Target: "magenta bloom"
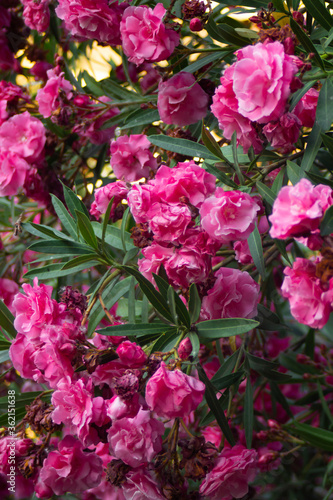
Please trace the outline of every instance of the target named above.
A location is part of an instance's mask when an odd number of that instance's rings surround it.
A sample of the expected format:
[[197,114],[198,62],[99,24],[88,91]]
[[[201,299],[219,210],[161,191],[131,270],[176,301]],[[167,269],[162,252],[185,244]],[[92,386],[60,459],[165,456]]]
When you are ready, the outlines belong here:
[[202,304],[202,319],[238,318],[236,317],[251,319],[257,315],[257,305],[259,301],[259,297],[260,287],[247,272],[243,272],[237,269],[222,267],[215,274],[217,279],[214,285],[203,299]]
[[301,120],[302,126],[309,127],[313,127],[315,120],[317,106],[319,94],[319,91],[313,88],[311,88],[301,99],[297,104],[293,111],[294,114]]
[[154,203],[149,210],[145,218],[149,220],[149,226],[156,240],[168,242],[174,242],[184,235],[187,228],[192,222],[192,213],[187,205],[179,204],[172,205],[165,203]]
[[298,69],[291,56],[285,53],[283,45],[279,42],[264,44],[260,43],[253,45],[247,46],[237,52],[237,61],[234,65],[233,82],[233,88],[238,104],[238,112],[243,116],[253,121],[264,123],[277,119],[284,113],[288,98],[291,92],[290,87],[291,82]]
[[216,179],[213,175],[207,172],[193,161],[181,162],[172,168],[162,165],[158,170],[155,177],[154,193],[162,200],[169,203],[179,203],[181,199],[188,202],[196,207],[200,207],[205,199],[214,193],[215,189]]
[[30,161],[36,161],[41,157],[46,139],[45,130],[41,121],[36,118],[31,116],[27,110],[23,113],[15,115],[10,118],[0,126],[0,148],[6,149]]
[[116,220],[120,217],[117,217],[117,208],[121,201],[127,198],[128,189],[124,181],[118,181],[116,182],[107,184],[107,185],[100,188],[96,189],[94,193],[95,197],[95,201],[92,203],[90,211],[91,214],[98,218],[106,212],[108,205],[113,197],[113,201],[110,216],[111,220]]
[[123,50],[128,57],[130,62],[136,63],[137,65],[141,64],[145,61],[152,61],[157,62],[167,59],[171,55],[178,44],[180,36],[174,30],[166,28],[162,21],[166,10],[162,3],[158,3],[154,9],[145,6],[131,7],[127,8],[122,18],[120,28]]
[[201,221],[202,228],[213,238],[220,241],[222,243],[226,243],[237,240],[243,240],[247,238],[254,229],[257,212],[261,209],[256,202],[250,195],[237,190],[233,191],[224,191],[222,187],[218,187],[214,195],[205,200],[200,209]]
[[200,381],[193,377],[187,375],[178,369],[172,371],[168,370],[166,365],[163,361],[160,367],[149,380],[146,387],[146,401],[150,409],[160,416],[166,418],[184,417],[184,415],[188,415],[197,408],[202,401],[205,390],[205,385]]
[[200,487],[200,492],[204,497],[210,500],[232,500],[234,497],[238,499],[244,497],[248,491],[248,483],[254,480],[256,475],[257,461],[257,452],[253,449],[248,450],[243,445],[237,445],[232,448],[225,448],[220,455],[214,468],[207,474]]
[[149,149],[151,145],[146,135],[142,134],[136,134],[138,135],[121,136],[111,142],[111,166],[116,177],[125,181],[130,182],[136,181],[143,177],[148,178],[151,171],[155,171],[157,168],[157,162],[153,155]]
[[175,124],[180,126],[189,125],[203,119],[207,112],[208,100],[208,96],[196,81],[194,76],[190,73],[184,72],[180,72],[168,80],[160,83],[158,91],[158,100],[157,105],[161,120],[167,124]]
[[95,452],[84,452],[81,443],[72,436],[68,435],[58,444],[58,450],[50,452],[43,464],[36,487],[36,491],[39,498],[48,498],[53,495],[62,495],[68,492],[75,494],[79,494],[90,488],[96,487],[101,481],[103,469],[102,466],[102,460]]
[[173,249],[171,248],[165,247],[155,242],[153,242],[150,246],[143,248],[142,251],[143,258],[138,261],[139,270],[148,280],[153,281],[152,273],[157,274],[161,265],[161,264],[165,264],[168,259],[173,255]]
[[296,258],[292,268],[287,267],[284,271],[285,276],[281,289],[282,295],[289,300],[291,313],[296,320],[300,323],[305,324],[313,328],[322,328],[327,323],[332,307],[331,308],[332,299],[331,294],[327,292],[323,288],[319,278],[316,277],[316,267],[315,263],[303,258]]
[[187,288],[193,283],[200,283],[205,282],[209,275],[211,268],[211,259],[207,254],[201,253],[198,249],[182,246],[178,248],[175,248],[173,254],[164,264],[168,277],[176,287]]
[[43,117],[50,117],[52,114],[60,105],[59,96],[60,91],[64,92],[68,100],[72,97],[72,85],[67,81],[63,78],[64,72],[57,75],[53,69],[49,69],[47,73],[48,80],[45,86],[40,89],[37,93],[36,99],[39,106],[39,110]]
[[52,287],[44,284],[38,285],[38,278],[34,278],[33,283],[33,287],[29,284],[23,284],[22,287],[25,293],[19,293],[14,297],[13,306],[16,312],[16,316],[14,321],[14,325],[17,331],[26,335],[31,339],[37,339],[40,335],[41,331],[44,326],[53,322],[54,318],[58,311],[58,303],[53,299],[51,299]]
[[9,150],[4,149],[0,149],[0,196],[9,196],[18,194],[19,190],[23,187],[26,177],[27,172],[30,167],[28,163],[21,157],[17,154]]
[[213,97],[213,102],[211,110],[218,120],[220,129],[223,130],[223,134],[226,139],[231,140],[233,133],[236,132],[237,136],[237,145],[242,145],[245,153],[252,145],[256,154],[261,152],[263,144],[250,120],[242,115],[238,110],[238,102],[233,89],[234,64],[225,70],[223,77],[220,78],[221,84],[217,89]]
[[272,147],[282,154],[287,154],[295,149],[295,144],[298,140],[302,123],[296,115],[292,113],[285,113],[280,117],[278,121],[267,123],[263,128],[263,133],[271,144]]
[[133,342],[127,340],[121,343],[118,347],[116,351],[119,357],[121,362],[131,368],[138,368],[142,366],[146,362],[147,358],[146,354],[141,347]]
[[302,179],[296,185],[283,187],[279,192],[273,206],[272,215],[268,217],[272,225],[270,232],[271,238],[285,239],[292,236],[296,237],[305,236],[309,236],[309,233],[319,228],[320,221],[328,207],[333,204],[332,189],[329,187],[321,184],[314,186],[308,179]]
[[64,21],[67,29],[79,40],[86,40],[95,39],[99,42],[109,45],[121,45],[120,32],[120,23],[122,15],[128,4],[125,2],[119,5],[117,1],[109,2],[106,0],[59,0],[59,4],[56,8],[56,13],[58,17]]
[[12,304],[15,296],[19,291],[19,287],[18,285],[15,281],[8,279],[4,278],[0,278],[0,298],[11,311],[14,312],[14,309]]
[[133,185],[128,195],[128,204],[130,208],[132,214],[134,218],[137,223],[142,223],[147,222],[147,213],[151,205],[156,201],[158,201],[159,197],[155,195],[155,191],[154,186],[151,182],[147,184],[137,184]]
[[124,496],[126,500],[163,500],[166,498],[162,496],[158,486],[147,470],[138,469],[130,472],[126,476],[126,482],[122,485],[122,489]]
[[110,453],[132,467],[137,467],[151,461],[155,455],[161,451],[162,447],[162,436],[164,432],[164,425],[156,419],[152,418],[150,412],[146,410],[140,409],[136,416],[132,418],[122,418],[113,422],[108,434],[108,438],[110,445]]
[[49,0],[21,0],[24,7],[23,14],[24,22],[28,27],[37,31],[40,33],[47,31],[50,21]]

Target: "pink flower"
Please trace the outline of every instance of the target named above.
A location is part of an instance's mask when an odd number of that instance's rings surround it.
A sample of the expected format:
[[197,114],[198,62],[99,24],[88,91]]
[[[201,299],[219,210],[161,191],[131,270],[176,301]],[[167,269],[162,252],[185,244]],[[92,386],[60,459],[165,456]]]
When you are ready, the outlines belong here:
[[34,361],[34,357],[41,344],[40,343],[29,340],[25,334],[18,333],[16,337],[13,341],[9,350],[9,355],[14,367],[20,374],[22,378],[31,379],[36,381],[45,382],[45,380],[40,370],[36,366]]
[[32,162],[40,159],[41,155],[43,151],[46,139],[45,130],[41,121],[36,118],[31,116],[27,110],[24,113],[18,114],[10,118],[0,126],[0,148],[6,149]]
[[0,149],[0,196],[9,196],[18,194],[19,190],[23,187],[26,177],[27,172],[30,168],[28,163],[20,156],[14,152],[4,149]]
[[179,248],[175,248],[173,254],[164,264],[166,272],[169,278],[175,286],[186,289],[193,283],[200,283],[205,282],[209,275],[211,268],[211,259],[207,254],[203,254],[194,248],[183,246]]
[[40,33],[47,31],[50,21],[49,0],[21,0],[24,7],[23,14],[24,22],[28,27],[37,31]]
[[8,279],[4,278],[0,278],[0,299],[2,299],[5,304],[11,311],[11,312],[15,312],[12,304],[15,296],[19,291],[19,287],[15,281]]
[[320,221],[328,207],[333,204],[332,190],[330,187],[320,184],[316,186],[312,185],[310,181],[306,179],[302,179],[296,185],[283,187],[279,192],[273,206],[272,215],[268,217],[272,225],[270,232],[271,238],[285,239],[291,237],[309,236],[309,233],[319,228]]
[[250,276],[247,272],[243,272],[237,269],[227,268],[221,267],[215,274],[217,279],[213,287],[208,292],[202,301],[202,318],[207,319],[234,318],[252,318],[257,315],[257,305],[259,301],[259,297],[260,287]]
[[166,418],[173,418],[182,417],[189,414],[196,409],[202,401],[205,390],[205,385],[200,381],[193,377],[184,374],[181,370],[177,369],[173,371],[168,370],[166,365],[163,361],[160,367],[149,380],[146,387],[146,401],[150,409],[160,416]]
[[142,249],[143,258],[138,261],[139,270],[147,279],[151,281],[153,280],[152,273],[158,274],[159,269],[161,265],[165,263],[173,254],[173,249],[165,247],[153,241],[153,244],[147,247]]
[[147,218],[149,221],[149,228],[154,233],[154,237],[156,240],[168,242],[174,242],[178,240],[178,238],[184,235],[187,228],[192,222],[192,213],[188,206],[179,204],[173,205],[165,203],[154,203],[150,208],[147,214]]
[[182,340],[178,348],[178,354],[180,358],[180,359],[185,360],[189,357],[192,351],[192,345],[191,341],[189,337],[186,337],[186,338]]
[[108,434],[108,438],[110,445],[110,453],[132,467],[137,467],[151,461],[155,455],[161,451],[162,447],[162,436],[164,432],[164,424],[151,417],[150,412],[142,409],[140,409],[136,416],[132,418],[122,418],[113,422]]
[[148,184],[137,184],[133,185],[128,195],[128,204],[130,208],[132,214],[134,218],[137,223],[143,223],[147,221],[147,213],[150,207],[158,198],[154,192],[154,185],[150,183]]
[[207,172],[193,161],[181,162],[172,168],[162,165],[158,170],[155,176],[154,193],[162,200],[169,203],[179,203],[182,199],[186,203],[190,203],[196,207],[200,207],[206,198],[214,193],[215,189],[216,179],[213,175]]
[[243,241],[238,241],[234,242],[233,247],[235,251],[235,258],[239,263],[243,264],[247,264],[253,262],[253,259],[251,254],[249,248],[247,240],[241,240]]
[[[15,111],[20,98],[25,101],[29,101],[29,98],[20,87],[4,80],[0,80],[0,125],[11,115],[15,114]],[[10,106],[7,105],[10,103]]]
[[210,500],[232,500],[232,498],[242,498],[248,493],[248,483],[254,480],[256,475],[257,459],[257,452],[253,449],[248,450],[243,445],[237,445],[232,448],[225,448],[219,457],[214,468],[207,474],[200,487],[200,493],[206,498]]
[[99,438],[95,429],[89,425],[100,421],[102,425],[105,419],[107,422],[105,403],[102,397],[93,398],[90,389],[89,391],[86,383],[81,379],[73,383],[70,379],[64,377],[57,385],[57,389],[52,396],[52,404],[54,407],[52,414],[52,421],[57,424],[65,423],[68,432],[77,436],[84,446],[88,446],[99,443]]
[[285,276],[281,289],[282,295],[289,300],[291,313],[296,320],[300,323],[305,324],[313,328],[322,328],[327,322],[332,309],[329,294],[325,297],[325,291],[322,286],[320,280],[316,275],[316,267],[315,263],[303,258],[296,258],[292,268],[287,267],[284,271]]
[[16,312],[16,316],[14,321],[14,325],[17,331],[26,335],[31,339],[36,339],[40,336],[42,328],[46,325],[52,323],[56,314],[58,313],[58,307],[57,302],[53,299],[51,299],[52,287],[44,284],[38,285],[38,278],[34,278],[33,283],[33,287],[29,284],[23,284],[22,287],[25,293],[19,293],[14,297],[13,306]]
[[138,134],[139,135],[121,136],[111,142],[111,166],[116,177],[123,180],[130,182],[136,181],[143,177],[148,178],[151,171],[155,171],[157,168],[157,162],[153,155],[149,150],[151,144],[146,135]]
[[139,470],[132,471],[127,474],[125,483],[122,486],[122,490],[124,494],[126,500],[163,500],[165,497],[161,495],[161,493],[156,483],[149,472],[145,470],[137,469]]
[[291,82],[297,71],[297,67],[290,56],[285,53],[283,45],[279,42],[265,44],[259,43],[245,47],[237,52],[237,61],[234,65],[233,82],[233,88],[238,104],[238,112],[243,116],[259,123],[265,123],[277,119],[284,113],[288,98],[291,92],[290,87]]
[[123,15],[120,27],[123,49],[130,61],[138,65],[146,61],[152,61],[156,62],[168,59],[178,44],[180,36],[172,29],[166,28],[162,21],[164,15],[166,10],[161,3],[158,3],[153,10],[147,6],[128,7]]
[[[117,216],[117,208],[122,201],[127,198],[128,190],[125,182],[121,181],[116,182],[107,184],[107,185],[100,188],[96,189],[94,193],[95,197],[95,201],[92,203],[90,211],[91,214],[98,218],[106,212],[108,205],[113,197],[113,201],[110,216],[111,220],[116,220],[120,217]],[[120,214],[122,217],[122,210]]]
[[282,154],[287,154],[295,149],[295,144],[298,140],[302,124],[295,114],[291,113],[285,113],[280,117],[278,121],[267,123],[263,128],[263,133],[271,144],[272,147]]
[[131,368],[138,368],[142,366],[146,362],[147,358],[146,354],[140,346],[132,342],[128,341],[125,341],[120,344],[116,350],[121,362]]
[[203,119],[207,112],[208,100],[208,95],[200,86],[196,81],[195,77],[190,73],[181,71],[168,80],[159,84],[157,105],[161,120],[167,124],[175,124],[180,126],[189,125]]
[[293,112],[300,120],[303,126],[311,128],[314,125],[318,100],[319,93],[315,88],[311,88],[302,98],[297,104],[293,111]]
[[263,144],[250,120],[238,112],[238,102],[233,89],[233,76],[235,63],[225,70],[223,77],[221,77],[221,85],[217,88],[213,98],[213,103],[211,107],[211,110],[218,120],[219,126],[223,132],[224,137],[230,141],[235,131],[237,135],[237,145],[243,146],[245,153],[252,145],[256,154],[261,153]]
[[201,221],[202,228],[213,238],[217,239],[222,243],[226,243],[236,240],[242,240],[246,239],[254,229],[257,212],[261,209],[256,202],[249,194],[238,191],[224,191],[222,187],[218,187],[214,195],[206,199],[200,209]]
[[106,0],[59,0],[59,4],[56,9],[56,13],[59,18],[64,20],[66,28],[79,40],[86,40],[95,39],[99,42],[109,45],[121,45],[120,32],[120,23],[122,15],[128,4],[125,2],[118,5],[117,1],[109,2]]
[[72,96],[72,85],[63,77],[64,73],[56,74],[55,70],[51,69],[47,71],[48,80],[45,86],[40,89],[37,93],[36,99],[38,103],[40,112],[44,118],[50,117],[55,110],[60,106],[60,101],[59,96],[60,92],[63,92],[69,100]]
[[43,463],[38,482],[36,486],[36,493],[39,498],[48,498],[53,495],[62,495],[68,492],[75,494],[79,494],[90,488],[96,487],[100,483],[102,476],[102,459],[92,451],[84,452],[81,443],[72,436],[68,435],[58,444],[58,450],[51,451]]

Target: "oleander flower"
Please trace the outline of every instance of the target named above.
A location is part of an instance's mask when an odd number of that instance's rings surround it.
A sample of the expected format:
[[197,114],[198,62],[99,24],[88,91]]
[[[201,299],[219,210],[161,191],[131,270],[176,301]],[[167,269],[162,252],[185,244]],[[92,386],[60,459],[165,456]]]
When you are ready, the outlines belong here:
[[10,196],[18,194],[19,190],[24,186],[26,175],[30,167],[25,159],[10,150],[0,148],[0,196]]
[[268,217],[272,225],[270,232],[271,238],[285,239],[291,237],[310,236],[310,233],[318,229],[320,224],[320,221],[328,207],[330,207],[333,203],[332,189],[325,185],[321,184],[314,186],[308,179],[301,179],[298,183],[293,186],[286,186],[281,189],[273,205],[272,214]]
[[202,301],[202,308],[201,315],[203,319],[237,318],[238,317],[251,319],[257,315],[257,307],[259,300],[260,287],[247,272],[243,272],[237,269],[222,267],[215,273],[216,281],[214,285],[208,292]]
[[243,445],[237,445],[232,448],[225,448],[218,458],[214,467],[207,475],[201,484],[200,488],[200,492],[203,497],[208,500],[229,500],[242,498],[247,494],[249,482],[253,481],[256,475],[257,461],[257,452],[253,449],[248,450]]
[[313,88],[311,88],[301,99],[294,108],[293,113],[301,120],[302,126],[309,127],[313,127],[315,120],[317,106],[319,94],[319,91]]
[[126,136],[121,136],[111,142],[111,151],[110,149],[111,158],[110,163],[116,178],[129,182],[137,181],[143,177],[148,178],[151,171],[155,171],[157,168],[157,161],[149,149],[151,145],[146,135],[141,134]]
[[122,18],[120,28],[123,50],[128,57],[130,62],[136,63],[137,65],[141,64],[145,61],[152,61],[156,62],[168,59],[178,44],[180,36],[172,29],[166,28],[162,21],[166,10],[162,3],[158,3],[153,9],[144,5],[135,7],[133,6],[127,8]]
[[59,95],[61,91],[65,94],[67,99],[70,99],[72,96],[72,86],[64,77],[64,73],[56,74],[55,69],[51,69],[47,71],[47,77],[48,79],[44,87],[38,90],[36,98],[39,107],[39,111],[43,116],[45,118],[50,117],[55,110],[60,106],[60,102]]
[[172,371],[167,368],[166,364],[162,362],[160,367],[149,380],[146,387],[146,401],[150,409],[160,416],[166,418],[175,418],[190,414],[201,403],[205,390],[205,386],[202,382],[195,378],[187,375],[178,369]]
[[207,112],[208,100],[208,95],[200,86],[196,81],[194,76],[190,73],[181,71],[168,80],[159,84],[157,105],[161,120],[167,124],[173,124],[181,126],[189,125],[203,119]]
[[285,113],[276,121],[267,123],[263,128],[263,133],[271,144],[272,148],[276,149],[279,153],[284,154],[292,152],[295,148],[295,144],[299,137],[302,124],[299,118],[294,113]]
[[50,15],[49,6],[50,0],[21,0],[24,7],[23,12],[23,16],[25,24],[30,28],[42,33],[48,30],[49,25],[50,21]]

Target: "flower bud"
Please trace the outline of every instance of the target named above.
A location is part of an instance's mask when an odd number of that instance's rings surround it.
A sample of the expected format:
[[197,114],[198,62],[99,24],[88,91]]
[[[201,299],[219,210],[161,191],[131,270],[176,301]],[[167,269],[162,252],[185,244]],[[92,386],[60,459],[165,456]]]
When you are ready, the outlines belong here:
[[190,355],[192,351],[192,345],[190,340],[187,336],[186,338],[182,340],[179,346],[178,350],[178,354],[180,358],[180,359],[184,360],[188,358]]
[[192,18],[190,22],[190,30],[194,32],[198,32],[202,30],[203,29],[203,25],[202,21],[198,18]]

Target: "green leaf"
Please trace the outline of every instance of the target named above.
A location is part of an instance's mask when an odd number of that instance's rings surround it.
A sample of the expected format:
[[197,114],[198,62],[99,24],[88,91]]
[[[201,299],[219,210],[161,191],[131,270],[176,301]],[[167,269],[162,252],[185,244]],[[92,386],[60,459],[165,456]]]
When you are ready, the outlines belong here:
[[314,183],[318,184],[318,183],[327,185],[333,188],[333,180],[325,178],[325,177],[315,174],[314,174],[311,172],[306,172],[307,177],[309,177]]
[[320,67],[324,70],[324,65],[322,60],[316,48],[312,42],[311,40],[297,23],[297,22],[290,18],[290,25],[292,29],[296,36],[308,53],[313,53],[314,55],[314,59]]
[[[188,328],[190,328],[191,324],[190,317],[186,307],[176,292],[174,290],[174,298],[176,310],[176,313],[180,322]],[[168,297],[169,283],[164,279],[160,276],[152,273],[156,283],[162,296],[163,296],[166,301],[168,301]]]
[[128,295],[128,319],[129,323],[131,323],[135,324],[135,280],[133,276],[131,279],[129,292]]
[[200,348],[200,341],[198,336],[195,332],[191,331],[190,331],[188,335],[188,337],[190,340],[192,345],[192,349],[191,356],[194,358],[196,358],[199,352]]
[[130,212],[129,207],[127,207],[123,215],[122,221],[121,224],[121,239],[123,250],[126,254],[127,249],[126,248],[126,241],[125,239],[127,222],[130,215],[131,215]]
[[325,7],[320,0],[302,0],[307,10],[316,21],[318,21],[320,25],[328,31],[333,27],[333,19],[328,11]]
[[86,72],[88,71],[83,71],[82,76],[92,94],[99,97],[107,95],[113,99],[127,100],[130,99],[138,99],[139,95],[133,92],[127,90],[118,84],[114,82],[110,79],[105,79],[98,82],[91,76]]
[[275,8],[278,12],[280,12],[288,14],[288,12],[285,8],[283,0],[272,0],[272,2]]
[[260,194],[264,199],[270,206],[273,206],[276,196],[274,192],[268,187],[266,185],[259,181],[257,181],[256,184],[258,190]]
[[141,322],[144,323],[148,323],[149,311],[149,303],[147,297],[144,295],[142,299],[141,312]]
[[205,396],[208,406],[214,415],[216,420],[229,444],[233,447],[236,443],[229,426],[227,419],[222,411],[218,400],[216,397],[215,390],[213,385],[208,378],[204,370],[199,363],[197,366],[200,380],[205,384],[206,388],[205,392]]
[[90,219],[86,215],[79,211],[75,210],[75,215],[76,213],[78,227],[83,238],[86,243],[97,250],[98,250],[98,242],[91,223]]
[[207,149],[215,156],[219,158],[224,161],[228,161],[224,156],[221,150],[221,148],[208,129],[204,126],[204,123],[202,123],[202,129],[201,133],[202,137],[202,140]]
[[22,223],[22,228],[35,236],[40,237],[45,240],[64,240],[68,241],[73,242],[73,239],[65,234],[51,227],[40,224],[30,223]]
[[114,199],[114,195],[109,202],[107,208],[106,212],[104,216],[102,227],[102,233],[101,237],[102,243],[102,248],[104,251],[104,246],[106,233],[108,224],[110,220],[110,215],[112,207],[112,206]]
[[75,211],[78,211],[86,215],[86,216],[89,220],[89,213],[87,209],[83,203],[72,190],[65,185],[63,183],[63,190],[65,201],[69,210],[75,221],[77,221],[77,217],[76,216]]
[[36,252],[51,254],[59,254],[60,256],[64,254],[78,255],[82,255],[91,252],[91,247],[81,244],[77,242],[64,240],[46,240],[36,242],[29,246],[29,250],[32,250]]
[[153,346],[151,350],[151,353],[156,352],[166,352],[172,349],[179,338],[179,333],[177,329],[173,328],[168,331],[162,334],[156,341]]
[[176,314],[175,294],[175,292],[172,286],[170,284],[167,291],[167,301],[169,309],[170,312],[173,319],[174,324],[177,325],[179,324],[178,317],[177,312]]
[[[127,278],[118,282],[114,281],[103,291],[102,296],[105,305],[108,310],[122,297],[129,291],[131,278]],[[91,314],[89,315],[88,332],[89,337],[95,330],[98,325],[105,315],[104,311],[100,306],[99,302],[97,302],[92,310]]]
[[248,243],[249,249],[255,265],[261,276],[264,281],[266,277],[265,265],[262,244],[260,234],[258,230],[257,224],[255,224],[255,228],[248,238]]
[[106,327],[98,330],[98,333],[102,335],[119,336],[128,336],[145,335],[143,334],[151,335],[165,333],[172,331],[174,331],[174,327],[171,327],[165,324],[155,322],[157,323],[149,323],[145,324],[141,323],[133,324],[124,324]]
[[139,251],[139,248],[135,247],[127,251],[123,259],[123,263],[124,265],[126,264],[136,257]]
[[201,300],[195,283],[192,283],[189,289],[189,309],[190,321],[191,323],[195,323],[199,318],[201,309]]
[[212,340],[243,334],[257,327],[260,324],[256,321],[248,319],[235,318],[226,318],[224,319],[212,320],[206,321],[196,324],[196,328],[198,332],[199,337],[204,340]]
[[294,162],[287,160],[287,174],[289,179],[293,185],[297,184],[299,182],[300,178],[299,176],[300,172],[300,167]]
[[68,269],[72,269],[82,264],[86,264],[86,269],[87,269],[96,265],[100,264],[100,262],[97,257],[99,257],[95,254],[93,254],[89,253],[91,254],[81,255],[72,259],[63,265],[61,269],[64,270]]
[[233,154],[234,168],[237,174],[240,184],[244,185],[244,178],[241,171],[238,160],[237,153],[237,132],[235,131],[232,135],[231,142],[232,150]]
[[239,348],[238,350],[234,352],[231,356],[226,359],[222,365],[214,375],[211,380],[212,382],[221,377],[228,374],[232,373],[232,372],[235,367],[239,354]]
[[139,109],[130,114],[125,121],[125,124],[121,128],[121,130],[131,129],[135,127],[144,125],[151,124],[156,121],[160,120],[159,112],[155,109]]
[[321,235],[324,236],[330,235],[333,231],[333,205],[327,209],[324,215],[324,217],[321,223],[320,230]]
[[204,161],[203,166],[207,171],[213,175],[219,180],[226,185],[234,189],[238,189],[239,187],[233,180],[215,166],[209,164],[209,163],[205,162]]
[[9,350],[4,350],[0,351],[0,363],[2,363],[8,361],[10,358],[9,354]]
[[54,208],[56,213],[58,216],[65,230],[76,240],[77,240],[77,231],[75,222],[71,216],[64,205],[55,195],[51,194],[52,202]]
[[15,329],[13,324],[15,319],[13,315],[6,305],[4,303],[1,299],[0,302],[0,326],[7,332],[10,337],[10,338],[14,339],[16,336],[16,329]]
[[216,25],[211,16],[209,20],[205,27],[208,32],[210,36],[214,39],[223,43],[227,43],[239,47],[243,47],[250,44],[248,38],[243,37],[238,34],[233,27],[227,24],[220,24]]
[[280,330],[284,330],[288,327],[281,323],[279,317],[273,312],[261,304],[258,304],[257,309],[258,307],[258,314],[255,319],[260,322],[260,328],[264,330],[273,331]]
[[[20,394],[18,393],[15,394],[15,409],[24,408],[25,410],[25,406],[30,404],[38,397],[42,394],[41,398],[44,401],[49,401],[51,396],[51,394],[43,394],[44,393],[39,391],[36,391],[32,392],[28,392]],[[8,397],[7,395],[5,396],[0,398],[0,409],[3,410],[7,410],[8,408]]]
[[73,268],[67,269],[63,269],[64,263],[56,264],[49,264],[40,268],[36,268],[29,271],[25,273],[24,278],[29,279],[27,278],[32,278],[36,277],[39,279],[43,280],[65,276],[79,272],[87,269],[87,265],[86,262],[83,263]]
[[148,136],[149,141],[153,144],[167,151],[173,152],[187,156],[191,157],[195,157],[212,159],[218,161],[221,159],[214,155],[204,146],[193,141],[185,139],[173,138],[165,135],[159,134],[161,135],[154,135]]
[[293,434],[307,442],[312,446],[327,451],[333,451],[333,432],[306,424],[297,422],[296,421],[288,426],[288,431]]
[[325,134],[322,134],[322,138],[324,145],[329,151],[332,156],[333,156],[333,139],[332,137]]
[[296,358],[298,354],[294,353],[289,353],[287,354],[283,353],[279,355],[279,360],[282,366],[283,366],[289,370],[297,374],[302,375],[306,373],[314,374],[318,373],[318,370],[313,366],[299,363]]
[[286,250],[286,245],[283,240],[273,239],[274,243],[278,249],[280,253],[289,264],[292,265],[290,259]]
[[[320,91],[317,105],[316,114],[316,123],[318,123],[321,129],[321,132],[325,132],[329,130],[332,124],[333,120],[333,81],[331,77],[330,78],[326,78]],[[322,140],[322,135],[319,139]]]
[[286,167],[282,167],[276,177],[272,185],[272,190],[275,194],[276,195],[278,194],[283,185],[284,180],[285,168]]
[[307,146],[301,163],[301,170],[300,177],[304,177],[305,172],[308,172],[311,168],[316,157],[322,142],[322,132],[323,132],[321,128],[316,121],[308,138]]
[[253,355],[249,353],[246,353],[246,357],[249,363],[251,368],[255,371],[259,372],[263,370],[270,370],[275,369],[279,367],[279,363],[277,362],[268,361],[262,358]]
[[293,418],[293,414],[285,397],[281,391],[278,386],[274,381],[270,381],[271,394],[272,398],[276,400],[282,407],[286,412],[290,418]]
[[[123,246],[121,236],[121,230],[113,225],[107,225],[105,236],[105,243],[109,244],[112,247],[123,251]],[[91,222],[95,234],[98,238],[102,238],[103,230],[102,225],[98,222]],[[124,238],[126,245],[126,252],[133,248],[136,248],[133,243],[128,232],[125,232]]]
[[245,392],[244,403],[244,408],[243,421],[245,433],[246,444],[248,449],[251,449],[252,445],[253,432],[254,418],[253,395],[253,389],[251,383],[250,375],[248,375],[247,380]]
[[137,270],[131,267],[127,266],[122,266],[125,271],[136,278],[139,284],[142,291],[147,297],[155,309],[166,319],[172,323],[173,319],[170,313],[167,302],[164,298],[146,278]]
[[215,379],[211,381],[215,389],[218,391],[222,390],[231,386],[238,382],[244,375],[244,372],[241,370],[234,373],[231,373]]
[[221,51],[216,51],[211,54],[207,55],[208,56],[198,58],[196,61],[190,64],[186,67],[182,70],[186,72],[192,73],[196,72],[204,66],[219,59],[223,59],[226,55],[230,53],[230,51],[224,51],[221,47]]

